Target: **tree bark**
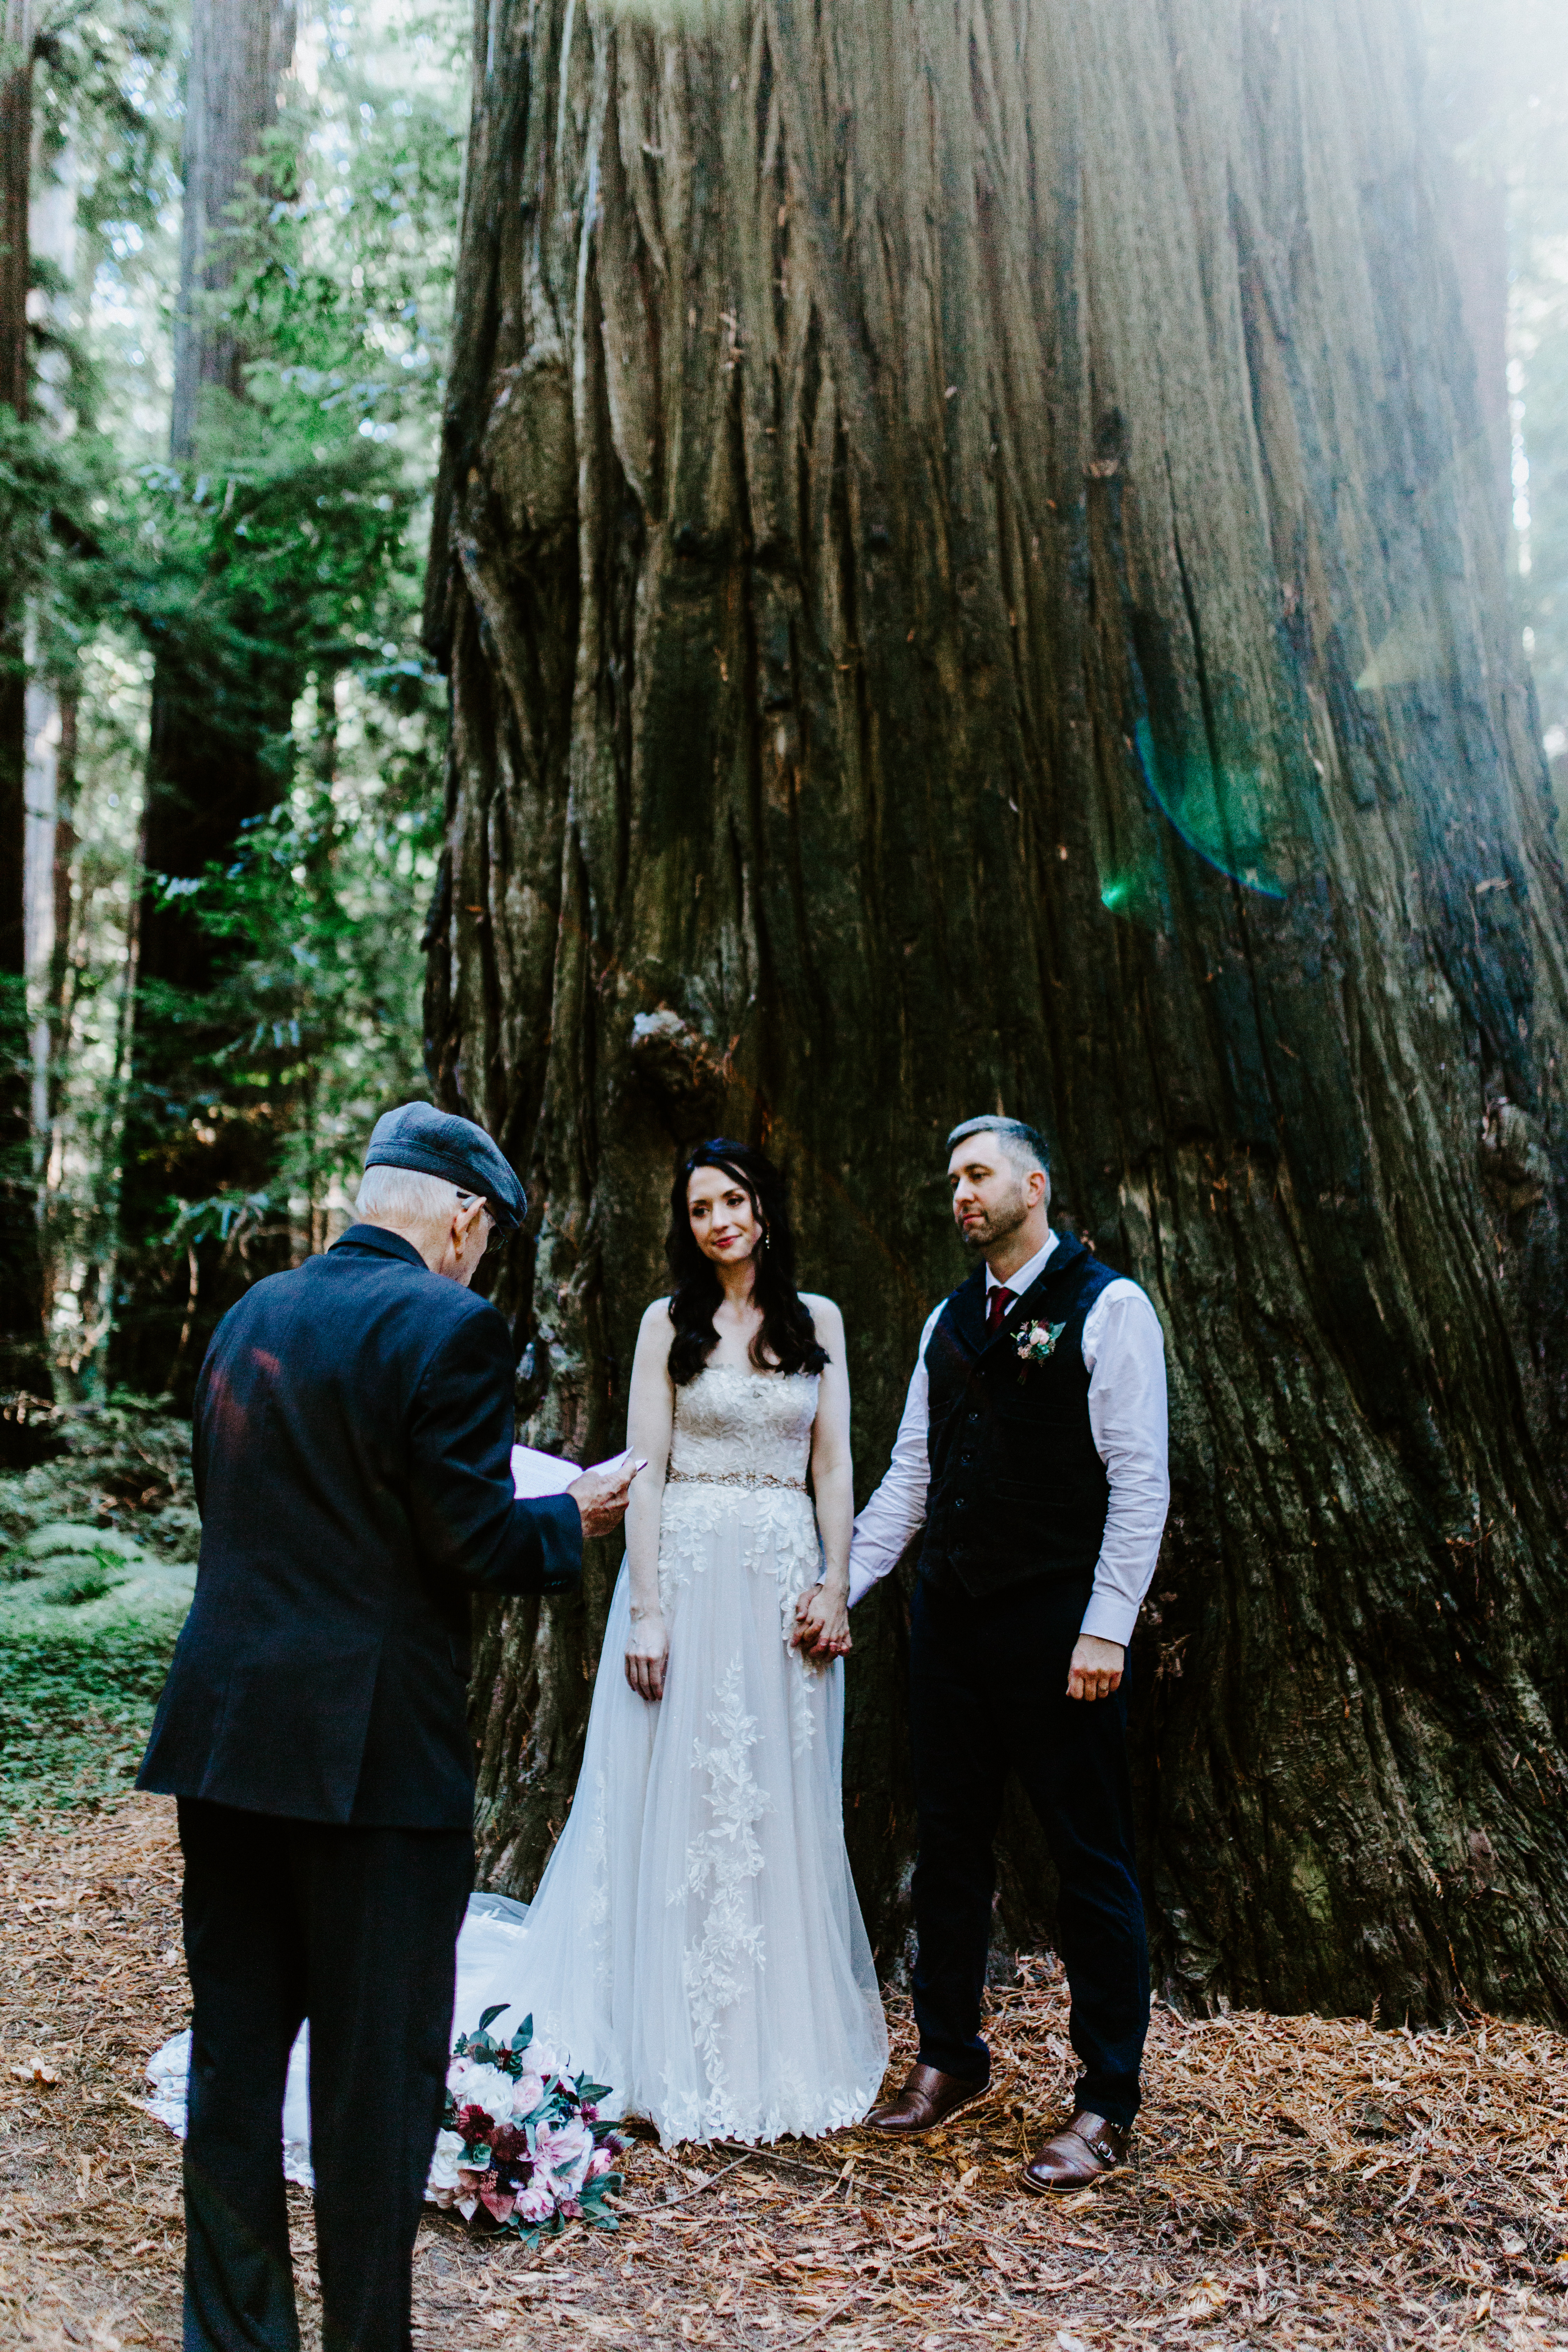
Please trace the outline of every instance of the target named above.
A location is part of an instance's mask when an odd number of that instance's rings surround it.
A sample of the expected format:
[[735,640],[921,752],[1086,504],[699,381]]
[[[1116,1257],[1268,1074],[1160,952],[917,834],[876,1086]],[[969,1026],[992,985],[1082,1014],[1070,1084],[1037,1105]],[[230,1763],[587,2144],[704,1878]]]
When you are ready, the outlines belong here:
[[[523,1171],[536,1208],[504,1286],[533,1436],[593,1458],[618,1440],[637,1316],[660,1287],[663,1197],[677,1141],[723,1129],[763,1141],[793,1171],[805,1277],[846,1310],[862,1497],[882,1472],[922,1317],[963,1272],[945,1204],[943,1135],[955,1119],[994,1106],[1040,1121],[1054,1142],[1056,1215],[1151,1291],[1170,1343],[1174,1506],[1132,1669],[1143,1860],[1158,1975],[1174,1998],[1440,2015],[1462,1994],[1511,2013],[1568,2014],[1568,1813],[1565,1810],[1564,884],[1507,601],[1473,359],[1436,197],[1415,11],[1403,0],[1042,0],[817,10],[758,0],[662,31],[584,0],[489,0],[479,58],[429,616],[453,691],[448,845],[431,926],[427,1049],[441,1099],[483,1119]],[[493,1882],[526,1893],[568,1806],[616,1554],[604,1547],[579,1605],[515,1603],[487,1626],[475,1687],[483,1863]],[[910,1821],[900,1751],[901,1595],[886,1589],[856,1614],[845,1803],[858,1880],[884,1965],[902,1948]],[[1031,1824],[1007,1821],[1003,1927],[1019,1937],[1051,1934],[1050,1878]]]
[[[17,1413],[16,1394],[50,1399],[53,1383],[44,1339],[42,1265],[32,1153],[29,1046],[26,996],[26,682],[25,597],[14,584],[0,591],[0,1461],[26,1459],[30,1452],[26,1405]],[[32,141],[32,84],[37,47],[30,0],[5,0],[0,68],[0,401],[20,426],[27,419],[29,380],[27,300],[30,275],[28,227]]]
[[[139,987],[120,1216],[122,1276],[112,1352],[117,1378],[137,1389],[188,1395],[210,1328],[234,1296],[217,1242],[198,1244],[200,1308],[193,1317],[185,1253],[161,1247],[172,1204],[258,1190],[270,1173],[273,1138],[267,1116],[214,1116],[211,1054],[227,1041],[203,1007],[224,971],[224,956],[184,900],[163,896],[163,877],[194,880],[228,856],[246,820],[265,813],[279,797],[279,778],[265,758],[267,741],[288,727],[292,686],[261,672],[215,700],[210,667],[174,640],[161,650],[153,684],[142,851],[145,882],[139,920]],[[235,268],[228,215],[262,149],[296,42],[296,0],[194,0],[186,99],[181,261],[170,452],[174,466],[188,467],[197,456],[204,394],[243,395],[246,352],[221,305]]]

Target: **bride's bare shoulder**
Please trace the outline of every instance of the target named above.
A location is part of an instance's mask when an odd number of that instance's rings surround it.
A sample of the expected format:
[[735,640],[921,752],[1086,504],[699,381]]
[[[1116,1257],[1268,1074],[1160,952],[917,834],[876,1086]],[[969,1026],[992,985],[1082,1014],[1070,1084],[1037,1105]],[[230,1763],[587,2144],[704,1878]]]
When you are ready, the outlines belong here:
[[824,1323],[841,1331],[844,1328],[842,1313],[836,1302],[824,1295],[802,1290],[798,1295],[816,1323],[820,1325]]
[[645,1333],[662,1332],[666,1334],[673,1328],[672,1308],[672,1298],[668,1296],[654,1299],[646,1309],[641,1323],[641,1330]]

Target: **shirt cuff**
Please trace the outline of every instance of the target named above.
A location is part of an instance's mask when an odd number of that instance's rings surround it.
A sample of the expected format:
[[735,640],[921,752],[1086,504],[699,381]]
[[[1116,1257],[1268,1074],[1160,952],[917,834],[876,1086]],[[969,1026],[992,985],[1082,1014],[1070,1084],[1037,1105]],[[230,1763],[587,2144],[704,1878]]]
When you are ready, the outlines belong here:
[[856,1559],[852,1551],[849,1568],[849,1580],[847,1606],[852,1609],[880,1579],[885,1570],[874,1570]]
[[1136,1623],[1140,1604],[1113,1592],[1096,1590],[1092,1593],[1080,1627],[1080,1634],[1128,1647]]

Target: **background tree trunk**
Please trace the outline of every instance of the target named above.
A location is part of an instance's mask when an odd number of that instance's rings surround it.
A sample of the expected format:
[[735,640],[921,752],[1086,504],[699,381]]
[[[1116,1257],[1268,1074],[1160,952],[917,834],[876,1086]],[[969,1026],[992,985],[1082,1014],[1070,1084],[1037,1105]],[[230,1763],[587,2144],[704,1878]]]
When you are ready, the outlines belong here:
[[[230,1189],[242,1195],[265,1184],[270,1169],[270,1133],[265,1119],[209,1116],[203,1063],[228,1037],[213,1027],[203,1004],[223,971],[223,958],[185,902],[163,897],[161,877],[197,878],[228,856],[245,821],[268,811],[279,797],[279,779],[265,757],[267,739],[288,726],[292,694],[275,677],[258,676],[227,697],[215,696],[213,667],[194,646],[173,639],[160,654],[153,695],[142,861],[146,879],[139,918],[139,986],[120,1215],[121,1285],[113,1351],[116,1377],[139,1390],[188,1392],[212,1327],[226,1307],[216,1242],[203,1242],[194,1263],[203,1279],[193,1295],[184,1252],[159,1249],[174,1201],[198,1202]],[[280,81],[291,62],[296,38],[296,0],[193,0],[185,121],[180,287],[170,444],[171,463],[187,467],[195,460],[205,396],[242,397],[246,354],[220,302],[233,278],[235,251],[229,215],[276,120]]]
[[[25,598],[15,584],[0,593],[0,1460],[26,1458],[26,1418],[18,1427],[13,1402],[16,1391],[50,1398],[52,1381],[43,1329],[42,1264],[32,1156],[29,1047],[26,997],[26,676]],[[30,278],[29,216],[35,29],[29,0],[5,0],[0,52],[0,401],[19,425],[27,420],[29,384],[27,298]]]
[[[428,1047],[442,1098],[485,1120],[527,1175],[536,1214],[506,1285],[533,1434],[593,1457],[618,1438],[637,1315],[660,1286],[663,1199],[675,1143],[721,1128],[763,1141],[793,1171],[805,1275],[847,1313],[861,1496],[880,1475],[923,1314],[963,1271],[945,1206],[943,1134],[993,1105],[1040,1120],[1055,1143],[1057,1216],[1151,1290],[1170,1340],[1175,1501],[1133,1668],[1144,1855],[1159,1974],[1176,1997],[1435,2015],[1463,1991],[1509,2012],[1568,2014],[1562,1060],[1568,1036],[1563,898],[1530,693],[1509,626],[1495,488],[1431,163],[1416,14],[1400,0],[1102,0],[805,9],[757,0],[663,32],[582,0],[489,0],[479,69],[430,623],[453,682],[448,857],[431,922]],[[484,1857],[492,1881],[526,1892],[568,1805],[616,1553],[605,1547],[579,1607],[515,1604],[489,1627],[476,1685]],[[846,1790],[856,1872],[884,1963],[900,1950],[910,1829],[900,1726],[900,1594],[887,1589],[857,1614]],[[1049,1882],[1031,1829],[1009,1822],[1004,1926],[1048,1937]]]

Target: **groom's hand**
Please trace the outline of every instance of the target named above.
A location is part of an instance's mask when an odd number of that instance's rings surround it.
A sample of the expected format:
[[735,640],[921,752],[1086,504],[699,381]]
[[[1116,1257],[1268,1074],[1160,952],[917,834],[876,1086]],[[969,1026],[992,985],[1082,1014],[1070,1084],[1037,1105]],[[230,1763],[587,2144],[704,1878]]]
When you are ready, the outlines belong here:
[[594,1470],[574,1480],[564,1491],[578,1503],[584,1539],[609,1535],[619,1526],[626,1509],[631,1482],[645,1464],[628,1452],[619,1464],[607,1470]]
[[1122,1676],[1125,1653],[1122,1646],[1096,1637],[1079,1634],[1070,1659],[1067,1695],[1077,1700],[1095,1700],[1112,1695],[1120,1685]]

